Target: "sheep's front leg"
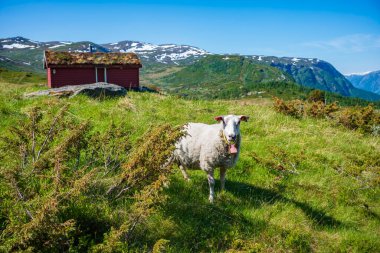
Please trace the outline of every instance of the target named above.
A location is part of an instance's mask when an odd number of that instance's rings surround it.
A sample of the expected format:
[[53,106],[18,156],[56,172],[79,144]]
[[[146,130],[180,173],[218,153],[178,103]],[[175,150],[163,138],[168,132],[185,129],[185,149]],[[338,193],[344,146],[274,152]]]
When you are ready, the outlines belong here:
[[210,193],[209,194],[209,199],[210,203],[213,203],[214,201],[214,194],[215,196],[214,189],[215,182],[214,177],[214,172],[215,171],[211,170],[207,172],[207,174],[209,186]]
[[226,168],[220,168],[220,177],[221,187],[221,191],[224,191],[225,187],[225,180],[226,172]]

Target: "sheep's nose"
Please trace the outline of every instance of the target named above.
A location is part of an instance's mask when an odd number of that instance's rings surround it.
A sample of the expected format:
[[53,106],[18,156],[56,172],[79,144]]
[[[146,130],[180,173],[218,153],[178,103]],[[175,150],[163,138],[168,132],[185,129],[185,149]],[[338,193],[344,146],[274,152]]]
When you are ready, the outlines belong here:
[[228,135],[229,139],[235,139],[236,137],[236,135],[234,134],[230,134]]

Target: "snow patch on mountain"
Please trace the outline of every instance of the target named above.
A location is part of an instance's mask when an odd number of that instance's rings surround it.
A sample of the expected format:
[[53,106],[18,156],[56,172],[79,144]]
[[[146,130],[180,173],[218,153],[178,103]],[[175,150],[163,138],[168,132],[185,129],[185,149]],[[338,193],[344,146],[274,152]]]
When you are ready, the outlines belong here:
[[32,47],[34,48],[35,46],[23,44],[17,43],[12,43],[14,44],[4,45],[3,44],[3,48],[12,49],[16,48],[19,49],[28,48],[32,48]]
[[129,49],[125,51],[128,52],[136,52],[147,51],[151,51],[157,49],[158,46],[150,44],[144,44],[132,43],[131,48],[129,48]]
[[56,45],[49,47],[51,49],[61,47],[65,45],[59,45],[61,44],[57,45]]
[[161,48],[172,48],[177,46],[173,44],[169,44],[167,45],[160,45]]
[[345,74],[345,76],[356,76],[354,75],[358,76],[362,76],[372,73],[370,72],[375,72],[373,71],[365,71],[367,72],[363,72],[353,73]]
[[156,45],[151,43],[146,43],[135,41],[121,41],[117,43],[102,44],[102,46],[108,49],[113,52],[118,52],[125,53],[130,52],[137,53],[141,58],[145,59],[149,59],[149,61],[157,62],[165,64],[176,64],[180,61],[183,61],[189,59],[191,61],[202,56],[209,54],[208,52],[202,49],[195,47],[185,45],[167,44]]
[[168,60],[170,59],[172,61],[182,60],[192,56],[202,55],[202,53],[194,50],[190,50],[180,53],[169,53],[171,54],[164,53],[155,57],[160,62],[164,63]]

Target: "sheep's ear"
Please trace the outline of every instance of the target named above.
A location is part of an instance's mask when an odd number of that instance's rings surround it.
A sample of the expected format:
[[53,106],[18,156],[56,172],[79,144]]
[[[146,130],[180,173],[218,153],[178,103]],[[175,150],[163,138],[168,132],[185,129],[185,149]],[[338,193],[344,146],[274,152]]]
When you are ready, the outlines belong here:
[[249,118],[249,116],[243,115],[241,115],[240,118],[241,121],[243,121],[247,122]]
[[224,122],[224,120],[223,116],[218,116],[214,118],[215,120],[219,122],[222,121]]

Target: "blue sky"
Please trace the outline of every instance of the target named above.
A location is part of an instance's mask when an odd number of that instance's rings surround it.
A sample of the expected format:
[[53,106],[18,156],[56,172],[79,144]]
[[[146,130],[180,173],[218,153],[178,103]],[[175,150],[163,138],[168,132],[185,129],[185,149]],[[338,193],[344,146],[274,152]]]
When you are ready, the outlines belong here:
[[0,0],[0,37],[21,36],[40,41],[63,40],[76,41],[87,40],[99,43],[113,42],[123,40],[135,40],[160,44],[165,43],[187,44],[200,47],[214,53],[231,53],[305,57],[316,57],[330,62],[342,73],[362,72],[380,69],[380,0],[343,1],[325,0],[294,1],[276,0],[194,1],[187,0],[171,1],[151,1],[147,0],[131,1],[99,1],[95,0],[59,1],[12,1]]

